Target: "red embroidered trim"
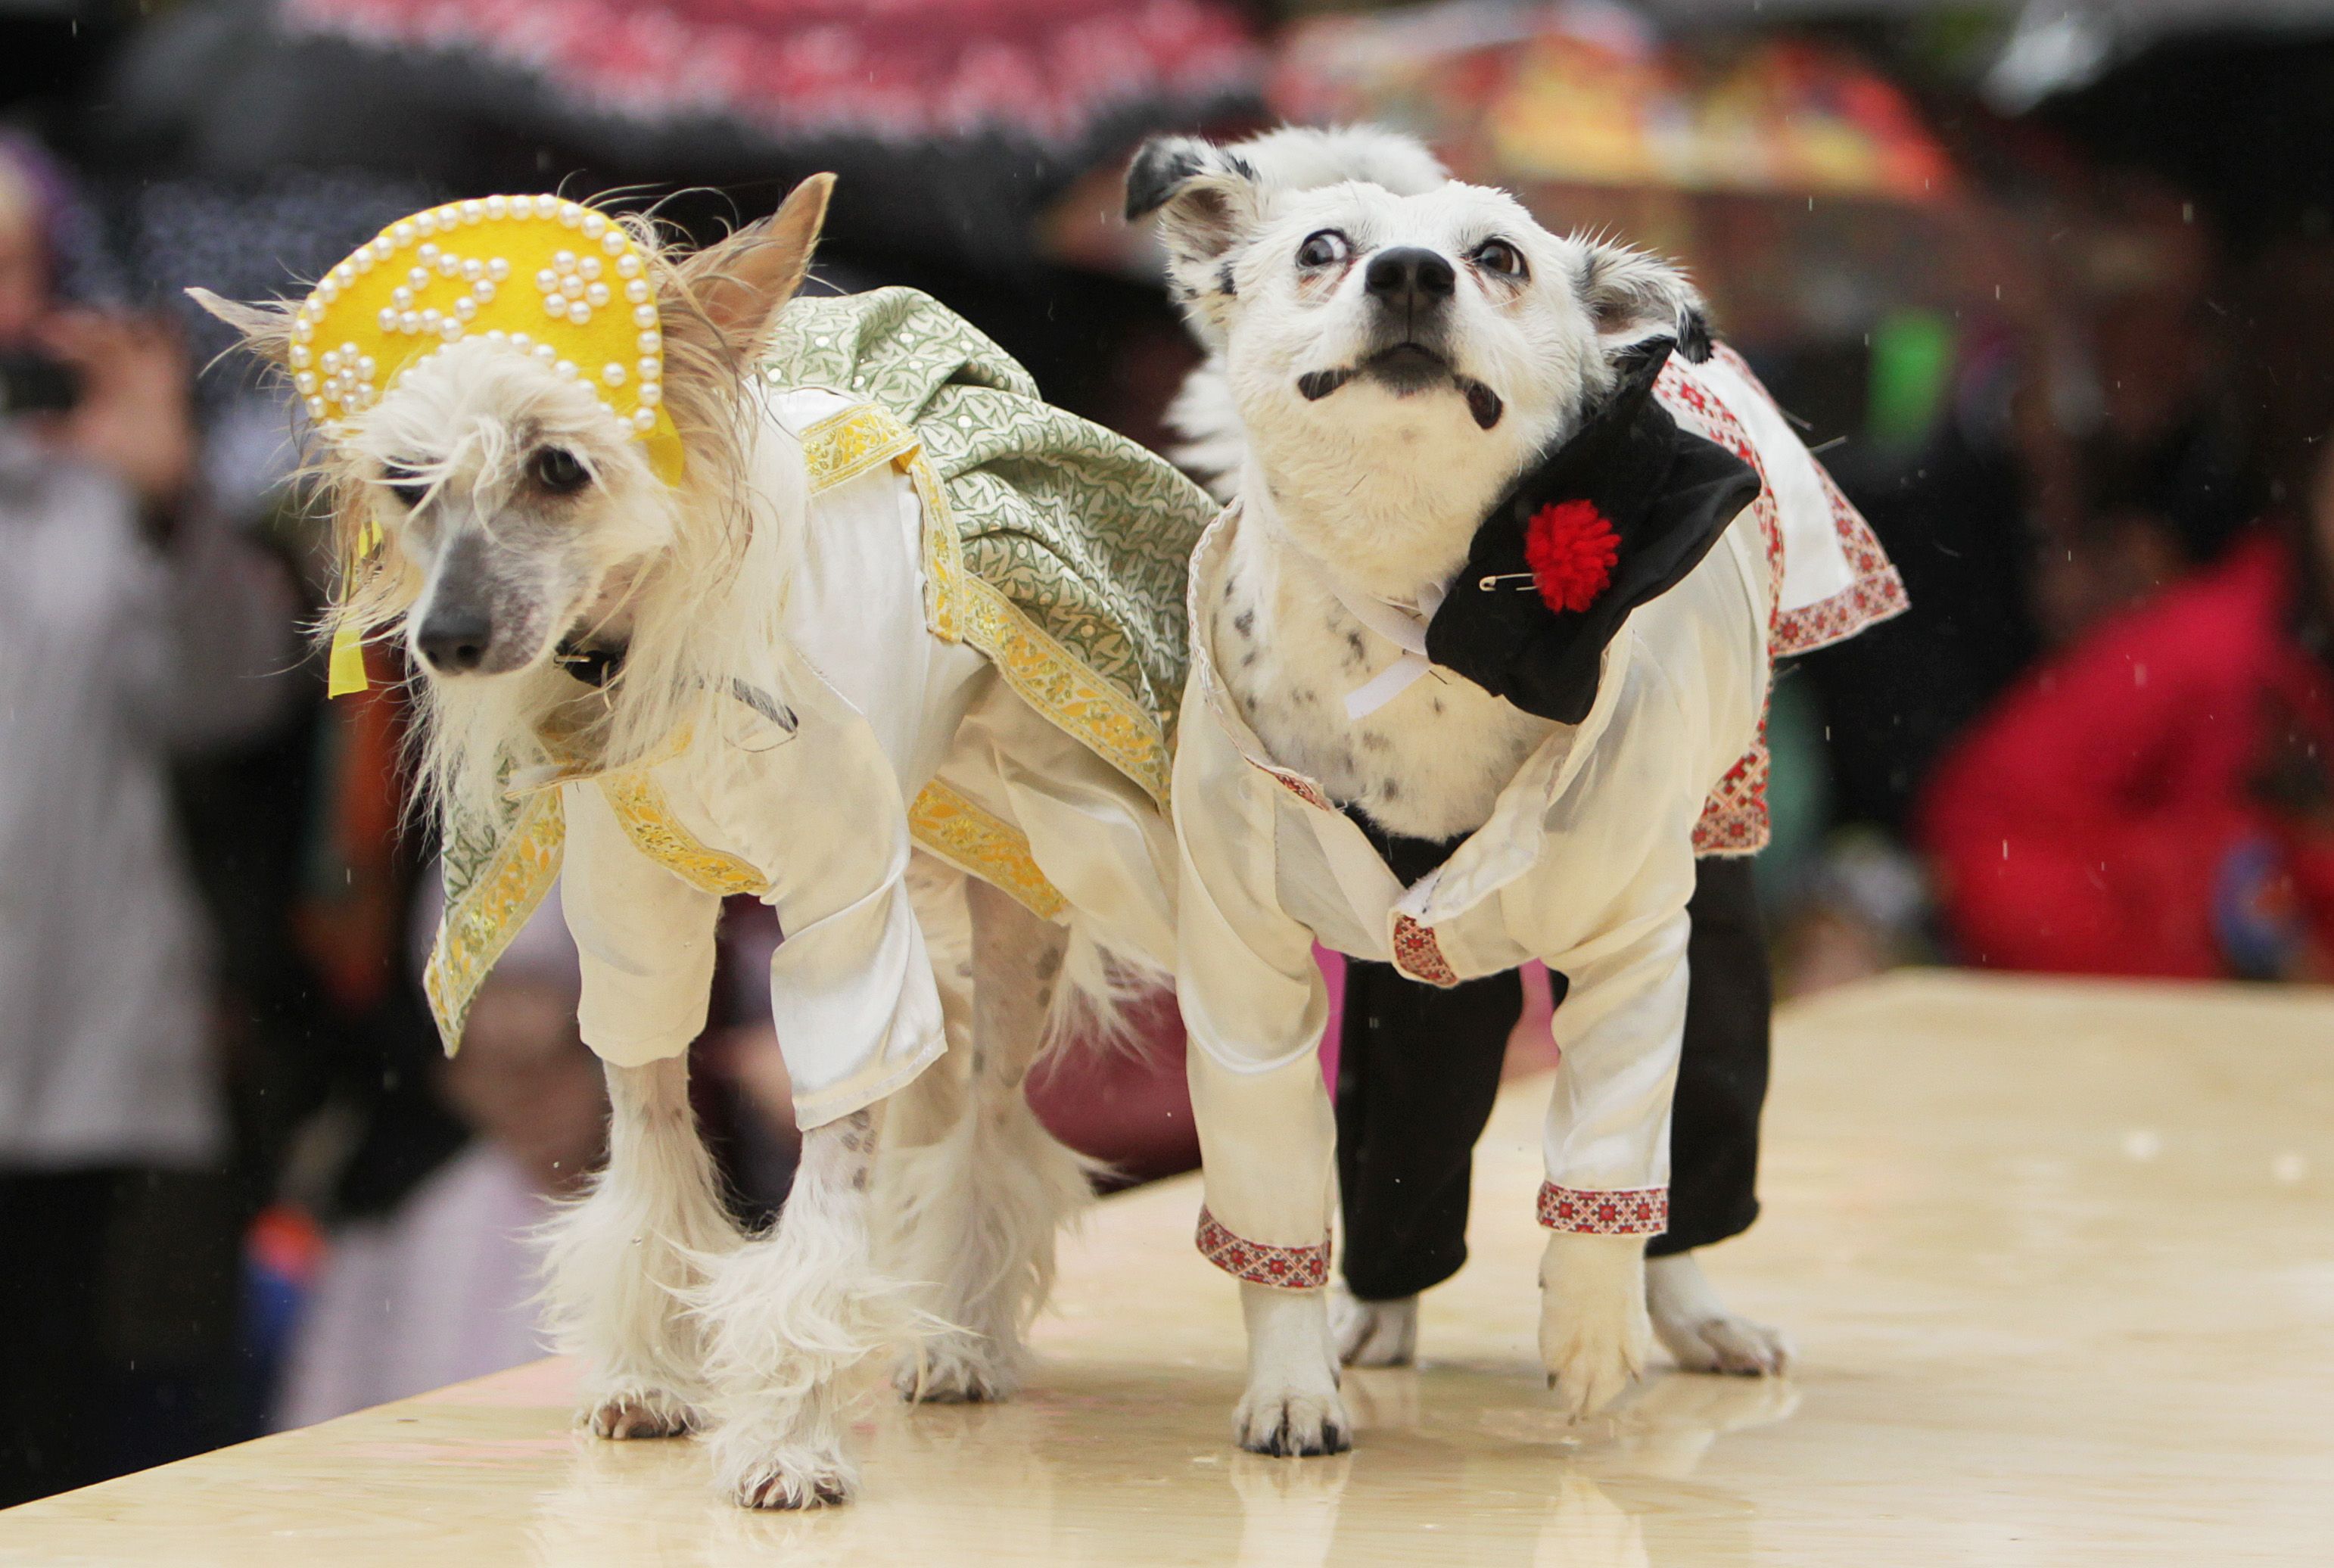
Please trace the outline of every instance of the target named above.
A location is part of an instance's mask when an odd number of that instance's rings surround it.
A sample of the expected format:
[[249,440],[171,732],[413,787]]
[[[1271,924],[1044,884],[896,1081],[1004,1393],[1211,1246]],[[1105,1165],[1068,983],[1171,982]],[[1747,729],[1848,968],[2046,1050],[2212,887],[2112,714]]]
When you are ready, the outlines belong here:
[[[1680,424],[1740,457],[1758,473],[1762,491],[1752,505],[1770,569],[1770,644],[1775,647],[1785,561],[1779,517],[1760,457],[1736,417],[1673,361],[1664,370],[1655,389]],[[1696,856],[1743,855],[1763,849],[1770,838],[1770,822],[1765,796],[1770,768],[1763,706],[1759,732],[1750,749],[1732,766],[1707,799],[1693,833]],[[1747,367],[1731,354],[1727,361],[1748,376]]]
[[1876,623],[1892,618],[1909,608],[1909,600],[1893,566],[1883,576],[1861,580],[1829,599],[1783,614],[1773,635],[1773,652],[1776,657],[1801,654],[1847,640]]
[[1826,495],[1837,534],[1856,580],[1837,595],[1779,615],[1770,640],[1775,658],[1802,653],[1847,639],[1872,624],[1903,612],[1910,606],[1902,581],[1868,524],[1818,463],[1817,469]]
[[1249,1242],[1226,1228],[1203,1207],[1201,1210],[1195,1241],[1198,1250],[1211,1263],[1246,1283],[1291,1289],[1311,1289],[1325,1286],[1328,1279],[1332,1244],[1326,1236],[1317,1246],[1286,1246]]
[[[1839,543],[1855,575],[1850,587],[1828,599],[1787,612],[1779,607],[1786,564],[1779,519],[1760,457],[1732,413],[1673,361],[1657,382],[1657,393],[1683,426],[1735,453],[1759,472],[1763,493],[1753,505],[1770,568],[1770,658],[1802,653],[1842,640],[1908,608],[1903,582],[1867,524],[1818,461],[1815,465]],[[1757,739],[1710,794],[1693,832],[1694,851],[1702,856],[1743,855],[1765,848],[1772,832],[1766,796],[1770,763],[1763,708]],[[1721,344],[1715,353],[1756,391],[1771,399],[1738,353]]]
[[1326,811],[1335,809],[1316,785],[1304,776],[1258,764],[1254,764],[1290,793],[1312,806]]
[[1765,848],[1770,839],[1770,822],[1766,794],[1770,768],[1764,713],[1752,748],[1732,767],[1709,796],[1693,831],[1693,849],[1697,857],[1750,854]]
[[1394,964],[1405,976],[1442,988],[1459,985],[1459,976],[1442,953],[1433,930],[1407,915],[1396,915],[1392,941]]
[[1668,1228],[1669,1198],[1667,1188],[1607,1190],[1571,1189],[1544,1181],[1538,1198],[1538,1219],[1542,1227],[1575,1234],[1653,1236],[1662,1234]]
[[[1673,359],[1664,368],[1655,382],[1655,395],[1682,426],[1738,457],[1751,467],[1760,482],[1760,491],[1750,508],[1760,527],[1770,571],[1770,636],[1779,612],[1785,568],[1784,544],[1777,503],[1760,454],[1737,418]],[[1747,373],[1738,359],[1729,361]]]

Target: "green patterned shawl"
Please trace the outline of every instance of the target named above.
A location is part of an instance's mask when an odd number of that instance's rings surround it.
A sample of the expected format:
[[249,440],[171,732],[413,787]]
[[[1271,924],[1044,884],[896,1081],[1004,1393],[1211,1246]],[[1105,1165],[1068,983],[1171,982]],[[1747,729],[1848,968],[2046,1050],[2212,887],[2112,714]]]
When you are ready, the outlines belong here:
[[894,287],[858,295],[796,299],[781,312],[768,347],[766,373],[781,387],[823,387],[877,405],[911,430],[942,489],[965,572],[1127,706],[1127,720],[1149,728],[1148,738],[1113,737],[1066,707],[1059,671],[1048,695],[1030,688],[1032,649],[976,607],[950,605],[946,582],[933,609],[934,630],[971,640],[1000,663],[1035,704],[1164,801],[1168,757],[1188,659],[1183,589],[1191,551],[1216,508],[1204,493],[1164,461],[1133,442],[1043,401],[1030,375],[987,336],[921,292]]

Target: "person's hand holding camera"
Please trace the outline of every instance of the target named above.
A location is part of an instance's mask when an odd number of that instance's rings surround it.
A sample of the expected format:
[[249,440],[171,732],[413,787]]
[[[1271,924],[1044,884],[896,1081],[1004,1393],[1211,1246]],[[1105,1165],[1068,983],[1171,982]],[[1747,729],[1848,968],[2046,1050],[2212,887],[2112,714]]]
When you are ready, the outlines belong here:
[[151,517],[167,518],[178,508],[194,476],[198,447],[189,401],[189,370],[182,340],[174,324],[164,319],[73,311],[56,313],[43,323],[39,335],[46,350],[76,375],[80,391],[72,406],[53,416],[52,429],[58,443],[86,460],[114,471],[133,490]]

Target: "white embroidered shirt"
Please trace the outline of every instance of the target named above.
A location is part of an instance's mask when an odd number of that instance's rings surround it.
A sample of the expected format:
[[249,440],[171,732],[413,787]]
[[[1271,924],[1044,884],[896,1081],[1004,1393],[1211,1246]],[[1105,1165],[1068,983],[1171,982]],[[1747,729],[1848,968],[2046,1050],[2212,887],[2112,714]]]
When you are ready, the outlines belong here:
[[1652,1234],[1665,1228],[1669,1108],[1686,1006],[1687,914],[1697,852],[1740,852],[1764,841],[1762,723],[1771,657],[1831,641],[1902,607],[1902,590],[1871,535],[1741,362],[1723,351],[1706,365],[1665,369],[1658,394],[1687,429],[1723,443],[1760,470],[1763,490],[1683,583],[1635,611],[1606,649],[1596,698],[1584,724],[1559,727],[1508,783],[1488,820],[1434,871],[1407,888],[1318,784],[1273,757],[1221,683],[1202,606],[1215,602],[1236,531],[1271,524],[1235,502],[1201,539],[1191,581],[1193,650],[1172,793],[1181,857],[1179,989],[1191,1042],[1190,1077],[1208,1171],[1201,1249],[1242,1277],[1297,1285],[1325,1280],[1335,1132],[1315,1053],[1326,1022],[1326,990],[1310,952],[1315,942],[1444,986],[1542,959],[1571,981],[1554,1024],[1564,1054],[1544,1136],[1543,1222],[1566,1229]]

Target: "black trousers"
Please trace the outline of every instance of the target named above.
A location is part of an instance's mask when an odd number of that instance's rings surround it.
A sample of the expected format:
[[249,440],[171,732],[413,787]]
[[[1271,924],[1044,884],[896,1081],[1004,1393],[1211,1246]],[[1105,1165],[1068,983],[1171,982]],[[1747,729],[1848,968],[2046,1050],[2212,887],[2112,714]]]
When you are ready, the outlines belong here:
[[[1507,1039],[1521,1010],[1521,982],[1513,971],[1441,989],[1409,979],[1388,965],[1347,960],[1336,1111],[1345,1239],[1342,1272],[1355,1295],[1372,1301],[1408,1296],[1447,1279],[1464,1263],[1471,1156],[1498,1091]],[[1689,948],[1690,993],[1672,1121],[1671,1228],[1648,1246],[1654,1256],[1689,1250],[1740,1234],[1755,1220],[1759,1123],[1768,1081],[1771,988],[1764,936],[1748,859],[1704,859],[1698,863]],[[1380,846],[1404,880],[1415,879],[1398,840]],[[1566,979],[1552,974],[1559,1006]]]

